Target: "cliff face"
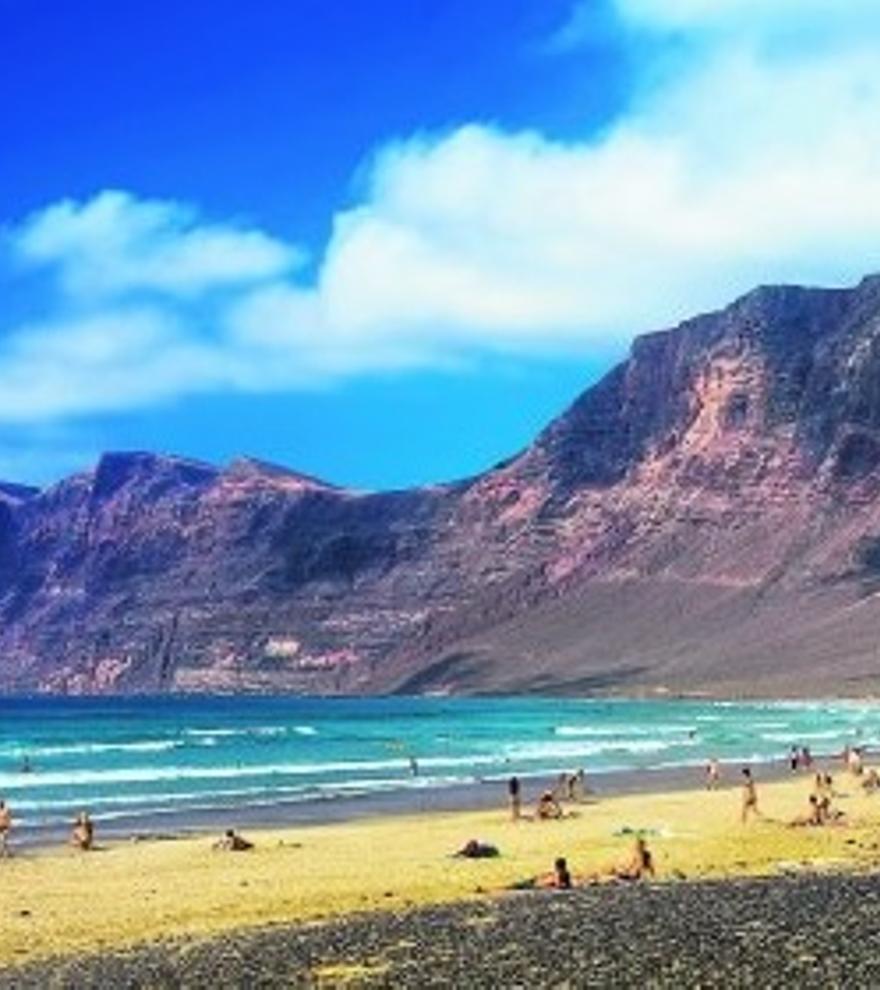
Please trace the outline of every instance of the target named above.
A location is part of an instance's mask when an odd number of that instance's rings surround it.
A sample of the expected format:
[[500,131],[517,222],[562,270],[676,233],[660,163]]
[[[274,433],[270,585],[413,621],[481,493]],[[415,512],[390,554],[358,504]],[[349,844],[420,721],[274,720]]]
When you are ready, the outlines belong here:
[[107,454],[95,469],[40,493],[0,484],[0,687],[7,690],[112,691],[272,689],[308,692],[545,690],[554,691],[862,692],[880,687],[880,499],[880,280],[869,279],[853,290],[760,288],[724,310],[635,341],[630,357],[549,426],[525,452],[481,476],[456,485],[377,494],[350,492],[270,465],[240,460],[226,469],[150,454]]

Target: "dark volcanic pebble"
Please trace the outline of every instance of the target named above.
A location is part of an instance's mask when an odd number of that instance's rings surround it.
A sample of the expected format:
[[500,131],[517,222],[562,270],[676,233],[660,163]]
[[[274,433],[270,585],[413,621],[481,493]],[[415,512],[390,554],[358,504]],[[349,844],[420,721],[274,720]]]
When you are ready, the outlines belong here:
[[0,971],[0,989],[49,990],[56,988],[135,990],[182,988],[385,987],[491,988],[545,987],[856,988],[880,986],[880,877],[824,877],[607,887],[565,892],[537,892],[468,904],[357,916],[324,924],[265,928],[193,942],[171,941],[124,953],[55,961]]

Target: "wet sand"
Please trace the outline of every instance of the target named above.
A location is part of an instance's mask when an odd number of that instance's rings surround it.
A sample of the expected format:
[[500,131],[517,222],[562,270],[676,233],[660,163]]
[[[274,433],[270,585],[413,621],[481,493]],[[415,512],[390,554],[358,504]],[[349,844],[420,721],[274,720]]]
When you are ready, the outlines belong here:
[[[216,831],[232,825],[238,828],[256,830],[338,823],[396,815],[408,815],[438,812],[481,811],[497,808],[505,799],[507,777],[494,777],[443,787],[417,788],[320,800],[278,802],[271,805],[195,811],[187,810],[128,818],[121,816],[99,826],[103,835],[112,841],[128,840],[131,836],[186,837]],[[596,796],[604,798],[642,793],[665,793],[698,788],[704,780],[703,762],[695,765],[612,771],[592,774],[587,779]],[[19,830],[17,840],[21,848],[50,846],[65,841],[69,830],[56,825],[48,827],[33,827]],[[778,781],[790,778],[789,765],[782,760],[753,765],[763,781]],[[521,777],[527,803],[543,790],[554,787],[557,777]],[[736,780],[742,763],[732,763],[722,766],[727,782]]]

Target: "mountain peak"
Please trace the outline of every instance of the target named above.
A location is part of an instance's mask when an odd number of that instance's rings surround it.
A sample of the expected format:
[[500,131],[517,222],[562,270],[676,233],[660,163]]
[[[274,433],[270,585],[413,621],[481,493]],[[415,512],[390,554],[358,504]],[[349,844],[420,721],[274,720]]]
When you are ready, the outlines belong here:
[[39,488],[16,483],[0,481],[0,500],[17,504],[26,501],[37,496],[40,492]]
[[240,482],[268,482],[283,487],[316,490],[340,490],[337,486],[316,477],[271,462],[247,456],[234,459],[223,472],[224,479]]
[[158,484],[164,487],[169,485],[200,486],[215,480],[220,472],[216,467],[198,460],[143,451],[119,451],[103,453],[94,470],[92,480],[92,495],[97,498],[108,497],[125,485],[131,483],[153,487]]

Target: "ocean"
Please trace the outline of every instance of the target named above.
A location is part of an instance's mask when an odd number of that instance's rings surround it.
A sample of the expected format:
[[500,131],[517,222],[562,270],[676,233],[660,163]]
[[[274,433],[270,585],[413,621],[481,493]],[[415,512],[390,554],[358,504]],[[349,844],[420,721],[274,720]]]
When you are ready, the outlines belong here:
[[312,820],[356,813],[360,803],[381,794],[418,795],[480,782],[497,782],[499,800],[503,800],[503,782],[514,773],[527,780],[584,768],[594,781],[605,772],[700,766],[709,757],[754,763],[784,758],[791,743],[809,745],[816,754],[839,752],[846,743],[880,747],[880,705],[851,702],[752,702],[409,698],[319,699],[276,697],[0,698],[0,790],[25,832],[60,829],[81,809],[88,809],[99,824],[131,831],[196,822],[281,821],[308,807]]

